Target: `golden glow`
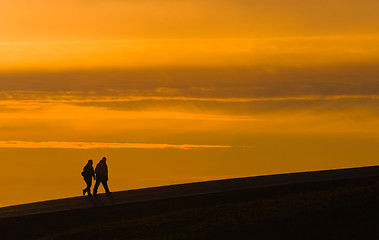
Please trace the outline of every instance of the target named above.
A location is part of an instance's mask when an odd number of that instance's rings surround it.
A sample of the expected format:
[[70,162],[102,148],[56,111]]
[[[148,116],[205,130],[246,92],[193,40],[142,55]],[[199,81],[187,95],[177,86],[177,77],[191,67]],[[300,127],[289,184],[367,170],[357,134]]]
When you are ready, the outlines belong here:
[[15,70],[46,70],[91,68],[133,68],[187,66],[199,67],[244,66],[258,67],[263,66],[306,66],[325,65],[339,63],[351,63],[379,61],[379,35],[341,35],[339,36],[322,36],[240,39],[169,39],[102,41],[37,42],[6,42],[0,43],[0,70],[6,71]]
[[0,41],[52,41],[121,39],[144,38],[242,38],[317,35],[346,34],[369,34],[376,33],[379,28],[377,17],[378,2],[371,0],[356,1],[352,0],[337,0],[329,1],[325,0],[306,2],[299,0],[272,0],[268,2],[239,0],[235,1],[225,0],[184,0],[180,1],[168,0],[157,1],[153,0],[131,1],[112,0],[108,1],[100,0],[93,1],[79,0],[54,1],[50,0],[36,0],[32,2],[27,0],[2,0],[0,11]]
[[365,0],[357,2],[352,0],[312,1],[289,0],[255,1],[236,0],[130,1],[113,0],[105,1],[70,0],[64,1],[40,0],[0,0],[0,153],[3,159],[0,186],[3,192],[0,206],[42,200],[80,195],[84,183],[79,173],[89,158],[96,162],[106,155],[110,173],[110,187],[112,191],[185,182],[288,172],[371,165],[378,164],[379,98],[378,84],[379,74],[379,32],[378,1]]
[[102,149],[106,148],[117,149],[163,149],[167,148],[182,149],[186,150],[196,148],[223,148],[230,147],[232,146],[210,145],[194,145],[184,144],[180,145],[170,144],[158,144],[136,143],[109,143],[87,142],[65,142],[49,141],[45,142],[21,141],[0,141],[0,148],[29,148],[33,149],[37,148],[48,149],[46,148],[61,149]]

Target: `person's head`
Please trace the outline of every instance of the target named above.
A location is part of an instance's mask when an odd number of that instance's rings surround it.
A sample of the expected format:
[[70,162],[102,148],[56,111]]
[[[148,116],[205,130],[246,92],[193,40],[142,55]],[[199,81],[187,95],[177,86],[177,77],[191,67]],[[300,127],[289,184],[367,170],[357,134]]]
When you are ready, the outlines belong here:
[[93,165],[93,161],[91,159],[87,161],[89,162],[86,164]]
[[101,161],[105,161],[104,162],[106,161],[106,157],[103,157]]

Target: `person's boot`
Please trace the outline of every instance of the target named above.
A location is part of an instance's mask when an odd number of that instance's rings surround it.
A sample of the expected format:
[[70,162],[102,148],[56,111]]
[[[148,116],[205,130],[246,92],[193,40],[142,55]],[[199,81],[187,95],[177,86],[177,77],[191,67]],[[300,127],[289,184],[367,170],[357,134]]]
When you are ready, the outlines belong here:
[[84,196],[87,190],[85,188],[83,191],[83,194]]

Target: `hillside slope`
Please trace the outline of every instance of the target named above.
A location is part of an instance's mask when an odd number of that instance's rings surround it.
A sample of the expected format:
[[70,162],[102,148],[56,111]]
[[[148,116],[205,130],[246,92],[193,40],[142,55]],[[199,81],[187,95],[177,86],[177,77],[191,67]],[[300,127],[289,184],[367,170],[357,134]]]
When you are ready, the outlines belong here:
[[379,167],[374,167],[277,175],[206,182],[137,190],[114,193],[110,199],[102,196],[97,199],[82,197],[15,206],[0,209],[0,227],[2,239],[247,239],[251,238],[308,239],[370,239],[379,237],[378,229],[379,225]]

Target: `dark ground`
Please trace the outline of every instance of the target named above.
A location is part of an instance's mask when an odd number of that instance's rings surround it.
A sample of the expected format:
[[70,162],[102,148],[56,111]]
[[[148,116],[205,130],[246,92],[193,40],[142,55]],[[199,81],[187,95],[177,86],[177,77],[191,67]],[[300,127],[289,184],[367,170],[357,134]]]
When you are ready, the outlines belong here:
[[379,177],[366,177],[362,178],[295,184],[246,190],[241,190],[166,199],[66,211],[0,219],[0,239],[153,239],[166,240],[171,239],[268,239],[379,239]]

